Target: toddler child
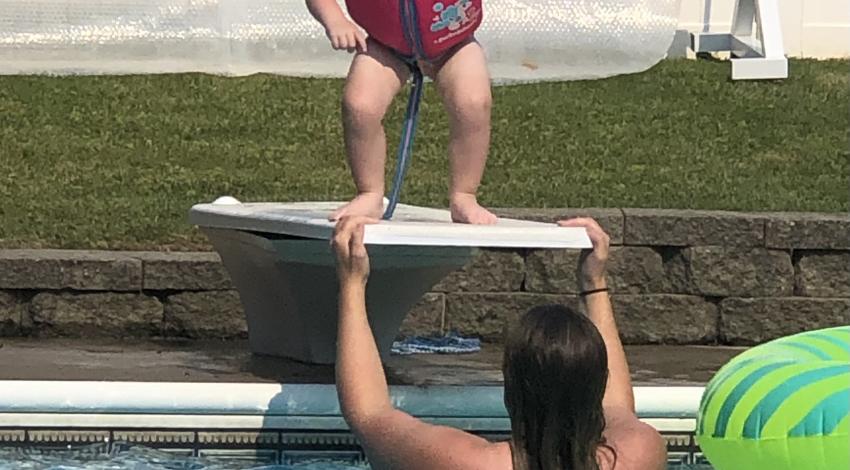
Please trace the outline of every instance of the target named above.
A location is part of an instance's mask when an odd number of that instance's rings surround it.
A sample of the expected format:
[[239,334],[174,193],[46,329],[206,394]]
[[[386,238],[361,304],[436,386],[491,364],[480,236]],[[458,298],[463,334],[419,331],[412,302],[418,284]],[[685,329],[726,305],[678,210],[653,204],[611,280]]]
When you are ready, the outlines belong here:
[[[324,27],[334,49],[355,52],[343,91],[343,123],[346,154],[357,189],[357,197],[330,215],[332,220],[351,215],[363,215],[378,218],[382,215],[384,190],[384,172],[387,147],[382,120],[393,99],[409,78],[412,64],[418,65],[424,74],[434,80],[449,116],[450,132],[448,150],[451,173],[449,191],[450,208],[453,221],[472,224],[494,224],[498,218],[478,204],[476,195],[484,171],[490,140],[490,113],[492,100],[489,75],[483,50],[472,35],[482,19],[480,0],[346,0],[346,6],[355,24],[345,16],[336,0],[306,0],[309,11]],[[367,39],[360,27],[369,35]]]

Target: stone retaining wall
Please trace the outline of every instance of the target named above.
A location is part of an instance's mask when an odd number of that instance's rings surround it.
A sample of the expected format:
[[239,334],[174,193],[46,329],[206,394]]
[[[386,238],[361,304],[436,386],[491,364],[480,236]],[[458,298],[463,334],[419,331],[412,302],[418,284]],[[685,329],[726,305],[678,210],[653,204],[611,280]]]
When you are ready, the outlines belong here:
[[[612,297],[625,343],[751,344],[804,330],[850,323],[850,217],[842,214],[781,213],[777,214],[634,209],[540,210],[500,210],[500,215],[545,221],[576,215],[595,216],[611,236],[613,245],[609,271]],[[246,328],[239,300],[216,253],[117,252],[48,250],[0,250],[0,335],[225,338],[246,336]],[[508,320],[534,305],[551,302],[578,304],[576,276],[578,252],[553,250],[484,250],[467,266],[439,283],[409,315],[402,330],[404,334],[454,331],[498,341]]]

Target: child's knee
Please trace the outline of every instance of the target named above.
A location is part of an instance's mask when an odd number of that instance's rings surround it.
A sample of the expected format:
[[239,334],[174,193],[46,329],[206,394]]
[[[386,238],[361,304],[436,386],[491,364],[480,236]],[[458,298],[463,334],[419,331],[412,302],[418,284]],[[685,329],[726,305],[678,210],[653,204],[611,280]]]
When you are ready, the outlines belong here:
[[461,113],[473,115],[489,114],[492,104],[492,97],[489,88],[485,90],[469,90],[466,92],[461,94],[457,101],[457,105]]
[[475,91],[471,91],[468,93],[460,93],[449,107],[453,108],[449,111],[453,116],[453,121],[462,125],[482,125],[490,120],[492,100],[490,92]]
[[370,98],[364,94],[351,93],[347,92],[343,97],[342,106],[343,118],[350,122],[364,124],[379,124],[383,119],[386,110],[375,100]]

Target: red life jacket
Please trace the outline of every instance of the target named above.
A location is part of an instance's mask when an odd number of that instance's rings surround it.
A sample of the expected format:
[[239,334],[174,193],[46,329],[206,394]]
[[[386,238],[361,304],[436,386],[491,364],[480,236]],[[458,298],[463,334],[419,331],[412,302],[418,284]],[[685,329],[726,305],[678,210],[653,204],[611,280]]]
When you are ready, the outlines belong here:
[[353,20],[364,29],[373,39],[403,55],[417,59],[434,60],[453,47],[470,37],[482,22],[482,9],[481,0],[346,0],[347,9]]

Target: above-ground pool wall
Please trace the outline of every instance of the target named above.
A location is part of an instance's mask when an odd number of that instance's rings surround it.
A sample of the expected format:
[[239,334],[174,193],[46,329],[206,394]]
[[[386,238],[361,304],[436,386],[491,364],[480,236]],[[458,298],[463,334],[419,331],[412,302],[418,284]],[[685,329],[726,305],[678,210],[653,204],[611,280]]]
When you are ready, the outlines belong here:
[[[751,344],[805,330],[850,323],[850,216],[845,214],[745,213],[638,209],[565,210],[504,209],[501,215],[547,221],[570,215],[592,215],[609,231],[614,245],[609,270],[613,299],[623,339],[628,343]],[[247,336],[240,301],[215,253],[122,252],[45,250],[0,250],[0,334],[6,336],[137,337],[225,338]],[[558,302],[578,305],[575,272],[579,252],[538,250],[489,250],[481,252],[467,267],[441,281],[414,309],[401,329],[404,334],[454,331],[499,341],[507,322],[535,304]]]

